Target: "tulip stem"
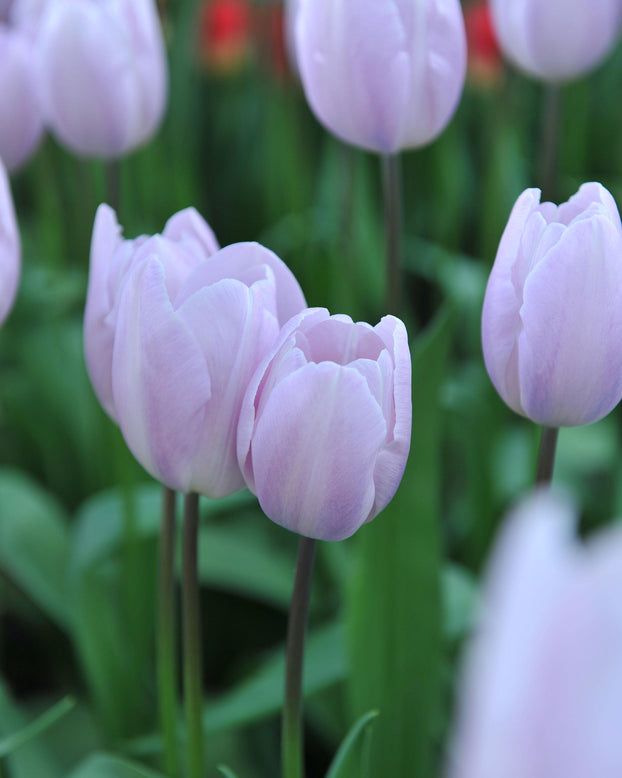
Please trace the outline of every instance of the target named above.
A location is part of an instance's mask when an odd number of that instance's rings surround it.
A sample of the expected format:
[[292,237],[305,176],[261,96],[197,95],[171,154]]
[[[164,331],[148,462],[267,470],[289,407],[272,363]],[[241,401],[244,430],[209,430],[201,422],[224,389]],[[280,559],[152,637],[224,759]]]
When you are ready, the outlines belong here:
[[540,176],[539,184],[542,190],[542,201],[551,200],[555,201],[558,166],[559,127],[560,119],[561,93],[558,85],[547,85],[544,97],[544,108],[541,141]]
[[182,560],[183,640],[184,697],[186,728],[186,778],[204,778],[203,730],[202,725],[202,668],[198,566],[199,499],[197,493],[186,494],[184,500],[184,514]]
[[553,476],[554,464],[558,438],[559,430],[558,428],[543,427],[540,447],[540,451],[536,477],[536,485],[545,485],[550,484]]
[[290,607],[287,636],[285,689],[285,700],[282,723],[282,778],[304,778],[302,707],[303,700],[302,685],[304,654],[304,646],[316,543],[314,539],[300,537],[295,577]]
[[109,206],[118,214],[120,210],[121,190],[121,176],[120,165],[118,161],[114,160],[105,163],[106,196]]
[[164,766],[166,773],[174,778],[179,777],[179,755],[177,735],[177,682],[175,638],[176,634],[175,621],[175,586],[174,569],[176,525],[175,520],[176,492],[163,486],[159,563],[159,600],[157,656],[157,671],[160,718],[163,742]]
[[382,156],[385,229],[386,261],[386,289],[385,308],[386,312],[399,316],[401,312],[401,247],[402,213],[401,159],[399,154],[390,154]]

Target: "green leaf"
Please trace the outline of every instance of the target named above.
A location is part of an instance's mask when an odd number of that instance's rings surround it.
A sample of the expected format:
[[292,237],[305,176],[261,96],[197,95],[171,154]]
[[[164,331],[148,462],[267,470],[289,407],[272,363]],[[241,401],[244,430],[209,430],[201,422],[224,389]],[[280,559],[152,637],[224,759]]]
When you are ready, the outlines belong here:
[[237,774],[233,772],[230,768],[224,765],[219,765],[217,768],[222,774],[226,778],[238,778]]
[[371,709],[378,709],[381,715],[375,727],[371,750],[370,775],[374,778],[396,777],[427,778],[433,774],[434,733],[441,707],[442,611],[440,577],[441,568],[440,509],[441,433],[440,390],[444,377],[452,330],[452,317],[443,312],[432,329],[415,343],[413,363],[413,444],[402,483],[394,499],[384,512],[358,533],[358,560],[346,612],[352,670],[349,684],[354,713],[358,716]]
[[0,474],[0,566],[26,595],[41,608],[43,612],[62,628],[67,628],[69,617],[66,592],[66,575],[69,542],[66,517],[55,500],[27,475],[11,469],[1,469]]
[[[11,778],[60,778],[64,778],[63,772],[54,759],[50,751],[39,740],[31,740],[6,757]],[[0,677],[0,737],[11,737],[12,733],[24,730],[28,725],[27,718],[13,701]]]
[[0,759],[9,755],[36,738],[42,733],[53,725],[75,707],[75,702],[71,697],[66,697],[36,719],[32,722],[13,734],[0,739]]
[[68,778],[166,778],[162,774],[137,763],[132,762],[107,753],[99,753],[90,757],[69,774]]
[[342,771],[348,760],[352,758],[355,748],[366,731],[371,722],[379,715],[379,711],[373,710],[365,714],[353,725],[340,747],[332,762],[326,775],[326,778],[341,778]]

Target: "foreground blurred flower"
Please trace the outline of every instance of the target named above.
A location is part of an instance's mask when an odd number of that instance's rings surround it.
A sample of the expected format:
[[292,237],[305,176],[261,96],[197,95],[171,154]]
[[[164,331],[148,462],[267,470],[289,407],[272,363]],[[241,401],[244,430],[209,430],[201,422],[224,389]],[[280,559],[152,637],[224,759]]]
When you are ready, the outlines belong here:
[[598,183],[585,184],[566,204],[540,203],[540,191],[535,189],[526,190],[517,201],[507,224],[488,283],[482,314],[482,344],[487,370],[497,391],[513,410],[546,427],[575,426],[597,421],[612,410],[622,397],[622,228],[616,204],[607,190]]
[[19,283],[21,256],[21,251],[19,235],[8,178],[5,169],[0,159],[0,324],[5,320],[13,304]]
[[37,89],[36,71],[33,63],[34,57],[33,42],[19,30],[0,23],[0,157],[10,172],[22,165],[37,146],[43,134],[43,123]]
[[162,241],[147,248],[141,247],[144,260],[135,264],[123,285],[118,304],[112,366],[112,385],[114,410],[126,442],[144,468],[170,488],[185,492],[195,492],[215,498],[230,494],[245,485],[236,460],[236,431],[242,398],[254,370],[273,345],[284,322],[305,307],[304,297],[293,275],[277,256],[255,243],[234,244],[217,252],[183,276],[170,272],[170,244]]
[[84,338],[86,365],[95,393],[106,412],[116,421],[112,390],[112,358],[120,292],[130,271],[150,256],[158,256],[164,267],[169,289],[176,293],[191,270],[218,250],[219,246],[211,229],[193,207],[181,211],[169,219],[161,235],[139,237],[133,240],[124,240],[114,212],[108,205],[101,205],[97,211],[92,238],[89,279],[84,322]]
[[559,82],[583,75],[601,62],[612,47],[618,37],[622,23],[622,3],[618,0],[511,0],[491,0],[493,20],[501,46],[508,58],[529,74],[551,82]]
[[227,73],[237,70],[247,61],[251,48],[252,8],[249,0],[206,0],[200,8],[199,31],[199,49],[201,58],[209,68],[215,71]]
[[153,0],[49,0],[41,24],[38,41],[40,56],[40,85],[45,119],[60,141],[78,154],[106,158],[115,158],[145,143],[157,129],[164,113],[167,89],[167,68],[161,28]]
[[330,316],[325,309],[310,309],[291,320],[283,330],[278,343],[254,375],[244,399],[238,431],[238,459],[246,481],[259,500],[264,513],[275,522],[302,535],[323,540],[339,540],[350,536],[364,523],[374,518],[391,500],[401,480],[409,451],[411,424],[411,364],[405,327],[400,320],[388,315],[375,327],[362,323],[355,323],[347,316]]
[[500,78],[503,68],[503,63],[498,43],[492,23],[488,0],[475,0],[466,5],[464,10],[468,55],[468,78],[474,84],[481,86],[489,86],[496,83]]
[[387,154],[424,145],[441,133],[455,110],[463,88],[466,65],[466,47],[463,15],[458,0],[309,0],[300,4],[297,19],[296,48],[301,76],[307,98],[316,116],[331,131],[347,142],[374,151]]
[[559,497],[541,492],[520,507],[504,529],[488,573],[482,622],[466,658],[449,778],[588,778],[618,778],[622,773],[622,740],[620,730],[622,711],[622,532],[618,528],[607,531],[584,547],[574,539],[574,509]]

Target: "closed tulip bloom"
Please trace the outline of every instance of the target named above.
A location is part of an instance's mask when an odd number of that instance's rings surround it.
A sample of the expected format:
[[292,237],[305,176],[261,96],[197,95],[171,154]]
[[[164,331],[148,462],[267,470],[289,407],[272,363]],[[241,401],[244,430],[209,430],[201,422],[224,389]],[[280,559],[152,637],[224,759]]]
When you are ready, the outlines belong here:
[[38,145],[43,133],[43,123],[37,89],[36,71],[34,65],[33,41],[17,30],[0,23],[0,157],[9,171],[13,171],[22,165]]
[[347,316],[330,316],[325,309],[309,309],[290,321],[282,331],[279,341],[254,375],[244,399],[238,431],[238,459],[245,478],[267,516],[280,525],[307,537],[325,540],[340,540],[353,534],[364,523],[374,518],[391,500],[401,480],[409,452],[411,425],[411,364],[405,327],[399,319],[387,315],[377,326],[354,322]]
[[296,47],[302,81],[307,99],[318,119],[332,132],[348,143],[381,153],[391,153],[424,145],[440,134],[454,113],[463,88],[466,68],[466,45],[464,21],[459,0],[301,0],[297,16]]
[[163,116],[167,94],[167,70],[163,38],[154,0],[49,0],[39,28],[40,71],[41,93],[46,121],[61,142],[77,154],[105,158],[115,158],[143,144],[153,135]]
[[618,0],[491,0],[493,19],[501,46],[508,58],[527,73],[547,81],[560,82],[583,75],[601,62],[612,47],[618,37],[622,23],[622,3]]
[[20,275],[21,253],[19,234],[7,173],[0,159],[0,324],[4,322],[10,311],[16,295]]
[[168,289],[175,295],[190,271],[217,251],[219,246],[211,229],[194,208],[189,208],[179,212],[169,219],[161,235],[139,237],[133,240],[124,240],[114,211],[104,203],[97,211],[92,238],[89,279],[84,322],[84,341],[86,365],[95,392],[101,404],[111,418],[116,421],[112,391],[112,358],[120,292],[131,270],[151,255],[159,257],[165,269]]
[[574,511],[568,503],[555,495],[540,493],[521,506],[504,529],[495,551],[484,593],[481,623],[467,652],[460,689],[458,712],[448,778],[618,778],[622,773],[622,739],[620,735],[622,703],[622,533],[619,528],[607,531],[585,545],[574,538]]
[[254,370],[273,345],[284,322],[305,307],[304,297],[292,273],[273,253],[256,243],[238,243],[221,250],[194,268],[179,287],[168,274],[164,247],[150,249],[145,260],[134,268],[124,284],[118,306],[112,368],[113,403],[118,422],[128,446],[145,469],[170,488],[185,492],[196,492],[215,498],[230,494],[245,485],[236,459],[236,433],[242,398]]
[[514,411],[548,427],[577,426],[597,421],[611,411],[622,397],[622,228],[616,204],[607,190],[596,182],[583,185],[569,201],[558,207],[547,202],[541,204],[539,189],[526,190],[518,199],[508,221],[487,286],[482,315],[482,341],[485,363],[492,382],[503,399]]

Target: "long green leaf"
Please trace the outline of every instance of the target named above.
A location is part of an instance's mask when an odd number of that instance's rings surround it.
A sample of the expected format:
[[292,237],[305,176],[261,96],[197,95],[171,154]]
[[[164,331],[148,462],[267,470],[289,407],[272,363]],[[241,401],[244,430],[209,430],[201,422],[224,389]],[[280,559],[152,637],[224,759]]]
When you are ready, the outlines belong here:
[[233,772],[230,768],[224,765],[219,765],[217,768],[222,775],[226,778],[238,778],[237,774]]
[[349,759],[351,759],[355,748],[366,731],[371,722],[379,715],[379,711],[373,710],[365,714],[353,725],[340,747],[332,762],[326,775],[326,778],[341,778],[343,769]]
[[0,759],[9,755],[36,738],[46,730],[52,726],[61,718],[71,711],[75,706],[75,701],[70,697],[66,697],[36,719],[32,722],[11,735],[0,739]]
[[144,766],[138,763],[132,762],[107,753],[99,753],[90,757],[69,774],[68,778],[166,778],[162,774]]
[[439,500],[440,496],[441,418],[439,391],[444,377],[452,327],[451,316],[443,313],[430,333],[416,343],[413,361],[413,432],[411,453],[400,489],[390,506],[359,533],[358,544],[359,559],[347,609],[351,663],[350,690],[355,716],[373,708],[381,711],[372,740],[370,778],[429,778],[433,773],[433,733],[439,716],[441,692],[440,671],[442,648],[441,564]]

